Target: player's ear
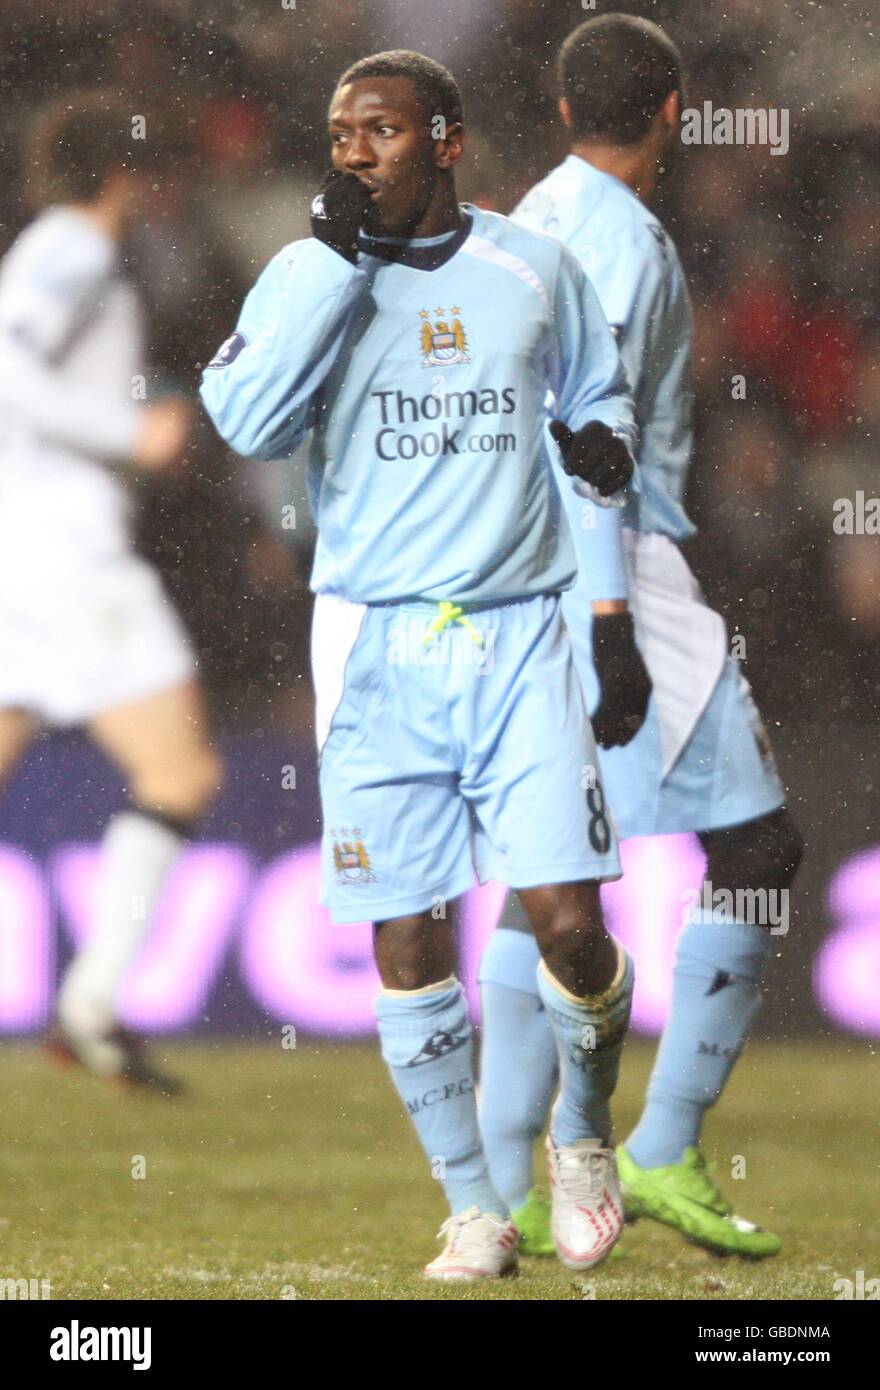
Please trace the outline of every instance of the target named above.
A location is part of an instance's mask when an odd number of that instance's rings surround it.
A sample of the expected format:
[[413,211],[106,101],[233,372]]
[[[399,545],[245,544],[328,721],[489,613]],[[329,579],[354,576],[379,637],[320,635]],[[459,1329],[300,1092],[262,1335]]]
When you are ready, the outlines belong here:
[[675,130],[679,126],[681,111],[681,96],[679,90],[673,90],[667,96],[660,109],[662,122],[669,130]]
[[450,168],[460,160],[464,151],[464,126],[459,122],[444,122],[442,138],[435,138],[434,162],[438,168]]
[[563,124],[568,129],[572,128],[573,122],[570,104],[566,97],[561,97],[558,103],[558,107]]

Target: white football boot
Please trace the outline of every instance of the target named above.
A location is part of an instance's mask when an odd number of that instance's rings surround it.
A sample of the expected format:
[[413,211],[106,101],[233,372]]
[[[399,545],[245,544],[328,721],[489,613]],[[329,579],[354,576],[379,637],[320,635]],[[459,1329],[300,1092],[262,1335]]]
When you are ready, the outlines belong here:
[[598,1140],[584,1139],[569,1147],[555,1148],[549,1136],[546,1143],[552,1202],[551,1230],[558,1257],[569,1269],[581,1270],[592,1268],[608,1256],[624,1228],[623,1206],[613,1149],[605,1147]]
[[447,1239],[442,1253],[424,1268],[423,1274],[426,1279],[467,1282],[487,1278],[499,1278],[516,1273],[519,1232],[510,1220],[481,1212],[476,1205],[446,1219],[438,1234]]

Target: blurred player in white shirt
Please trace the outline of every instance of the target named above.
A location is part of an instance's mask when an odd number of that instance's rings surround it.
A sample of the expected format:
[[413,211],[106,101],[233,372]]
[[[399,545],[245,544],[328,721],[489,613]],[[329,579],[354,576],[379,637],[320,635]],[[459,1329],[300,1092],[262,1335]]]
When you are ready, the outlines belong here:
[[192,420],[188,404],[180,396],[143,404],[142,325],[138,295],[122,274],[121,245],[132,224],[146,214],[153,192],[158,144],[133,139],[131,115],[94,94],[70,93],[38,118],[29,153],[29,175],[44,209],[17,239],[0,264],[0,790],[41,725],[82,725],[124,776],[129,805],[111,819],[104,838],[101,879],[92,931],[62,980],[52,1048],[93,1071],[172,1093],[177,1084],[150,1065],[141,1043],[119,1024],[119,984],[146,939],[162,884],[187,835],[217,791],[222,771],[209,740],[193,652],[155,571],[133,551],[126,471],[157,474],[181,462]]

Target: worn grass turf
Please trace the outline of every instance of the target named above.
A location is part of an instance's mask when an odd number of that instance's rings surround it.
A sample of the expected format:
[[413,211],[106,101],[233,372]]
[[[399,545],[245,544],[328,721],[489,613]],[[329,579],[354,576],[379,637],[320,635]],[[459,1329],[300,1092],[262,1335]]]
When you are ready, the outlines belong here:
[[[824,1045],[754,1045],[746,1052],[720,1110],[709,1120],[705,1149],[738,1210],[781,1234],[785,1252],[762,1265],[710,1257],[654,1223],[641,1222],[623,1238],[624,1257],[584,1278],[549,1260],[522,1261],[520,1277],[489,1286],[445,1288],[421,1282],[417,1271],[432,1254],[444,1207],[373,1047],[173,1046],[166,1059],[192,1087],[186,1098],[171,1102],[127,1092],[51,1063],[34,1047],[8,1046],[1,1051],[0,1277],[49,1279],[53,1298],[252,1299],[633,1299],[830,1299],[835,1279],[880,1276],[877,1057],[869,1043],[855,1041]],[[616,1106],[620,1134],[634,1121],[653,1052],[651,1047],[633,1041],[628,1047]],[[746,1177],[730,1177],[738,1157]]]

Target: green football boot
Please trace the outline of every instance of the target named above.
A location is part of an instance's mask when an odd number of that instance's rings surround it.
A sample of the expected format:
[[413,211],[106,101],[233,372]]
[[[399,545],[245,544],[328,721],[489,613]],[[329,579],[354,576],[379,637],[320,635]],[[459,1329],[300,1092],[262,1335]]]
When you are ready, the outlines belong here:
[[511,1219],[520,1232],[520,1253],[525,1256],[555,1256],[556,1252],[551,1233],[551,1208],[548,1196],[541,1187],[535,1186],[529,1192],[526,1201],[522,1206],[511,1213]]
[[[511,1213],[511,1219],[520,1232],[520,1253],[525,1256],[538,1257],[557,1256],[551,1232],[551,1204],[543,1188],[536,1186],[531,1189],[523,1206]],[[625,1251],[620,1240],[609,1253],[608,1262],[613,1263],[625,1258]]]
[[627,1221],[634,1221],[642,1217],[648,1217],[678,1230],[691,1242],[719,1254],[733,1254],[756,1260],[776,1255],[782,1247],[779,1238],[735,1214],[712,1180],[702,1155],[696,1147],[687,1147],[680,1163],[651,1169],[642,1168],[634,1162],[623,1146],[619,1146],[616,1155]]

